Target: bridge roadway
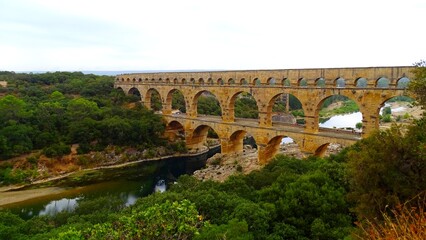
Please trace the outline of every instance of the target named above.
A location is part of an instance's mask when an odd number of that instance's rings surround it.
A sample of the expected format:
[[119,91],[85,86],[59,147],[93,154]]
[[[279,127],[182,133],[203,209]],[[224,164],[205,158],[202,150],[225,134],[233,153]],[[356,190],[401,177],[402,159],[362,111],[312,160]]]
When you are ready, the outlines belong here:
[[195,118],[182,114],[173,114],[171,115],[163,115],[163,117],[168,123],[167,136],[177,136],[179,131],[184,131],[185,138],[188,148],[195,149],[200,147],[205,143],[209,127],[218,134],[221,144],[223,154],[235,152],[241,152],[243,149],[243,140],[246,134],[253,136],[258,146],[260,163],[265,163],[276,154],[279,148],[282,138],[289,137],[295,141],[303,152],[318,155],[322,155],[330,143],[338,143],[344,146],[348,146],[361,139],[361,134],[356,132],[323,128],[319,128],[319,131],[315,133],[311,132],[306,132],[304,126],[273,121],[271,126],[260,126],[257,119],[236,118],[234,122],[223,122],[221,116],[199,115]]

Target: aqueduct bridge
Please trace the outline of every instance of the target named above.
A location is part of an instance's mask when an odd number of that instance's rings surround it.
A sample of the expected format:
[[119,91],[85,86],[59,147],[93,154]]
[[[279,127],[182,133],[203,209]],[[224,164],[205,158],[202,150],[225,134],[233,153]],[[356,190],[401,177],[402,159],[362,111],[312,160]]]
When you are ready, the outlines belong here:
[[[260,163],[265,163],[277,153],[282,137],[290,137],[298,144],[302,151],[314,154],[321,155],[330,143],[338,143],[347,146],[370,134],[379,127],[379,112],[384,103],[391,98],[406,94],[405,88],[412,75],[411,71],[414,67],[370,67],[366,68],[338,68],[230,71],[188,72],[169,72],[126,74],[118,75],[115,80],[115,88],[120,88],[129,95],[138,90],[141,95],[141,100],[146,107],[151,108],[151,94],[156,91],[160,95],[162,103],[162,113],[167,125],[166,132],[167,136],[172,138],[179,132],[184,132],[185,140],[189,148],[197,148],[206,141],[207,132],[210,127],[218,134],[222,149],[222,154],[243,151],[243,138],[247,132],[253,136],[258,146],[258,158]],[[356,102],[363,116],[363,122],[362,134],[350,132],[319,128],[319,112],[323,102],[332,95],[343,95]],[[306,125],[302,126],[272,122],[272,108],[276,99],[283,94],[291,94],[298,98],[302,105]],[[239,119],[234,117],[234,105],[238,95],[244,92],[251,94],[256,101],[259,113],[259,120]],[[222,117],[202,116],[197,115],[197,107],[198,97],[205,92],[215,95],[219,102],[222,112]],[[186,115],[172,115],[172,94],[176,91],[180,91],[184,96],[186,107]]]

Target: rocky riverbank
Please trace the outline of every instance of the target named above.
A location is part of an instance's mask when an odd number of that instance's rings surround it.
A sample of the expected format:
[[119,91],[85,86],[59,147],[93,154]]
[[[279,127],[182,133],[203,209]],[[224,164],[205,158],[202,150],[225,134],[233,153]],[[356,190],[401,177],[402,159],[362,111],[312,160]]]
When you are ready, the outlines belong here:
[[[249,145],[245,145],[242,153],[236,153],[227,155],[223,155],[219,153],[208,159],[205,168],[200,170],[195,171],[193,175],[198,179],[203,181],[210,180],[222,182],[229,178],[231,175],[238,174],[247,174],[262,167],[262,166],[258,164],[257,157],[257,149],[253,148]],[[280,146],[279,154],[282,154],[300,159],[307,157],[300,150],[299,146],[295,143],[287,143]],[[324,156],[326,156],[340,152],[344,148],[338,144],[330,144]]]

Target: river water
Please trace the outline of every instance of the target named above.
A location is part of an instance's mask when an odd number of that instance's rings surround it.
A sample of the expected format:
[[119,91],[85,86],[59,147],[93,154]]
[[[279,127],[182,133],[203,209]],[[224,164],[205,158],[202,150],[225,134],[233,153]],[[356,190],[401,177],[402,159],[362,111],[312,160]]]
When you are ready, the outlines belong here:
[[[41,215],[53,215],[62,211],[71,211],[77,207],[79,200],[86,199],[92,199],[104,196],[118,197],[127,205],[131,205],[135,203],[138,198],[145,196],[155,191],[162,192],[166,190],[168,184],[173,183],[181,174],[191,174],[196,170],[204,167],[207,159],[216,153],[220,151],[220,147],[216,147],[205,153],[196,156],[182,157],[171,157],[167,159],[161,160],[142,162],[119,168],[97,170],[93,178],[87,177],[83,180],[84,184],[75,186],[77,182],[70,179],[66,179],[56,183],[67,189],[58,194],[32,199],[22,202],[12,204],[2,207],[20,216],[25,219]],[[81,184],[81,178],[77,181]]]

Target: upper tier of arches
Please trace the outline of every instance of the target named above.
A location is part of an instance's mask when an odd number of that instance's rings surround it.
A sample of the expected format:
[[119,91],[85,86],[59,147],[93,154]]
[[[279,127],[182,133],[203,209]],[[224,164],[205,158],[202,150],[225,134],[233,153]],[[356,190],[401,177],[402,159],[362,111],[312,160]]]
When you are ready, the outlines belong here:
[[169,73],[171,72],[157,73],[126,74],[115,77],[116,83],[142,84],[188,85],[204,85],[224,86],[285,87],[312,87],[325,88],[329,87],[336,88],[393,88],[402,89],[406,88],[410,80],[412,67],[380,67],[376,68],[341,68],[319,69],[270,70],[248,71],[228,71],[206,72],[185,72]]

